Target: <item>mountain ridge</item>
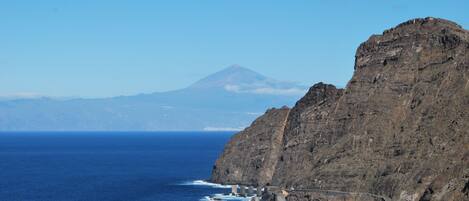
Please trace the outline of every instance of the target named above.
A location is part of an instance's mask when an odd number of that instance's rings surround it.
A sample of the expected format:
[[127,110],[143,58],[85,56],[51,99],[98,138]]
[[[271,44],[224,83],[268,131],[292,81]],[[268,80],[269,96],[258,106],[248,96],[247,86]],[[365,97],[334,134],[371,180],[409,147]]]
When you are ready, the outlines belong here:
[[[173,91],[106,98],[95,98],[91,99],[81,98],[64,99],[43,97],[30,99],[0,100],[0,130],[4,131],[51,130],[72,131],[95,130],[103,131],[112,130],[235,130],[243,128],[259,114],[271,106],[291,105],[301,94],[302,90],[297,90],[301,93],[256,93],[255,90],[269,88],[277,90],[277,86],[264,81],[275,79],[268,78],[258,73],[240,66],[231,66],[197,81],[209,87],[188,87]],[[237,88],[242,90],[227,89],[222,85],[214,85],[221,82],[230,77],[238,78],[229,81],[232,85],[243,86]],[[251,76],[248,81],[242,79],[246,76]],[[214,83],[206,81],[211,79],[218,81]],[[295,85],[291,86],[299,89],[303,86]],[[248,88],[250,91],[243,91]]]

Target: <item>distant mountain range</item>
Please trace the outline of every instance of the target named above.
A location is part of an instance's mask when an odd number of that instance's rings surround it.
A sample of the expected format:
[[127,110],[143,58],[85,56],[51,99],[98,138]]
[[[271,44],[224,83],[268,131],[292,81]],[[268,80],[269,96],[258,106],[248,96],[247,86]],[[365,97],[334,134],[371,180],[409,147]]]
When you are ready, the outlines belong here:
[[129,130],[141,130],[145,131],[158,130],[238,130],[243,128],[270,107],[280,107],[284,105],[292,106],[306,91],[307,87],[291,82],[279,81],[262,75],[244,67],[233,65],[200,80],[186,88],[174,91],[96,99],[84,99],[80,98],[60,99],[41,97],[22,99],[8,99],[0,100],[0,131],[72,131],[95,130],[101,131],[118,130],[122,131]]

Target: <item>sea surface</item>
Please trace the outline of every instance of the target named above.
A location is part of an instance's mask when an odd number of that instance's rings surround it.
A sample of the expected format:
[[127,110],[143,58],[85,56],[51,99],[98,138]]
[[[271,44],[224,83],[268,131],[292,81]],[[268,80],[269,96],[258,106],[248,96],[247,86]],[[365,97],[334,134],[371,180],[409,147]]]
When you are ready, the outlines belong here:
[[[210,175],[213,164],[233,132],[20,132],[8,133],[2,132],[0,136],[0,201],[190,201],[207,200],[207,196],[225,193],[229,192],[229,187],[204,182]],[[234,198],[224,197],[225,200],[240,200]]]

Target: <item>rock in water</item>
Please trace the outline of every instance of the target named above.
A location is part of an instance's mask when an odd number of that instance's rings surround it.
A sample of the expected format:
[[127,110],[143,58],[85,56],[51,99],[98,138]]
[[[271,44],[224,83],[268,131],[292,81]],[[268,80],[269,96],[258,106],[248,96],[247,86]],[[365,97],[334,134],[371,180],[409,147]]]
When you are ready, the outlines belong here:
[[[272,180],[268,181],[270,177],[263,178],[265,182],[288,189],[319,189],[346,192],[365,192],[399,201],[454,201],[469,200],[469,31],[450,21],[434,18],[410,20],[386,31],[381,35],[374,35],[360,45],[356,54],[355,73],[343,91],[330,85],[316,84],[289,112],[282,139],[280,150]],[[225,161],[229,163],[238,164],[236,175],[252,169],[250,165],[257,159],[244,158],[243,167],[240,161]],[[313,200],[312,196],[291,191],[286,200]],[[239,136],[232,139],[230,145],[236,145],[238,139],[244,139],[243,143],[255,145],[258,141]],[[235,158],[234,153],[225,151],[223,158]],[[249,183],[253,181],[251,177],[240,178],[242,182]],[[237,135],[249,136],[253,134],[247,130]],[[226,172],[225,178],[231,178],[236,172]],[[219,160],[217,166],[230,166],[225,164]],[[214,171],[214,175],[220,174]]]

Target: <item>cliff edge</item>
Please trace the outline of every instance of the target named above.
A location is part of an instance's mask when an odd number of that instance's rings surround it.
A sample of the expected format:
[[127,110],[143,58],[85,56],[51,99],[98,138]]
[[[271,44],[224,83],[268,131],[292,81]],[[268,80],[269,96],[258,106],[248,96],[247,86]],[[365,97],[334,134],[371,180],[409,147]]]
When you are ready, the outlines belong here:
[[242,184],[247,185],[262,186],[270,184],[282,146],[283,138],[283,132],[290,109],[286,107],[278,109],[268,109],[265,114],[258,118],[246,129],[234,135],[225,147],[224,151],[218,159],[213,167],[211,181],[216,183],[229,184]]
[[[265,183],[289,189],[319,189],[346,192],[360,192],[384,196],[397,201],[454,201],[469,200],[469,32],[455,23],[441,19],[431,17],[410,20],[384,32],[380,35],[373,35],[357,49],[353,76],[344,90],[320,83],[314,86],[289,112],[283,132],[281,147],[272,177],[264,178]],[[310,201],[314,199],[308,193],[291,191],[286,200]],[[219,181],[229,178],[233,173],[226,173]],[[239,172],[249,170],[249,166],[239,167]],[[233,138],[230,144],[235,145],[238,138]],[[244,182],[251,183],[250,178],[244,178]],[[241,135],[250,135],[249,131],[244,131]],[[243,142],[255,145],[256,141]],[[222,157],[236,157],[228,154]],[[226,165],[217,162],[218,166]]]

